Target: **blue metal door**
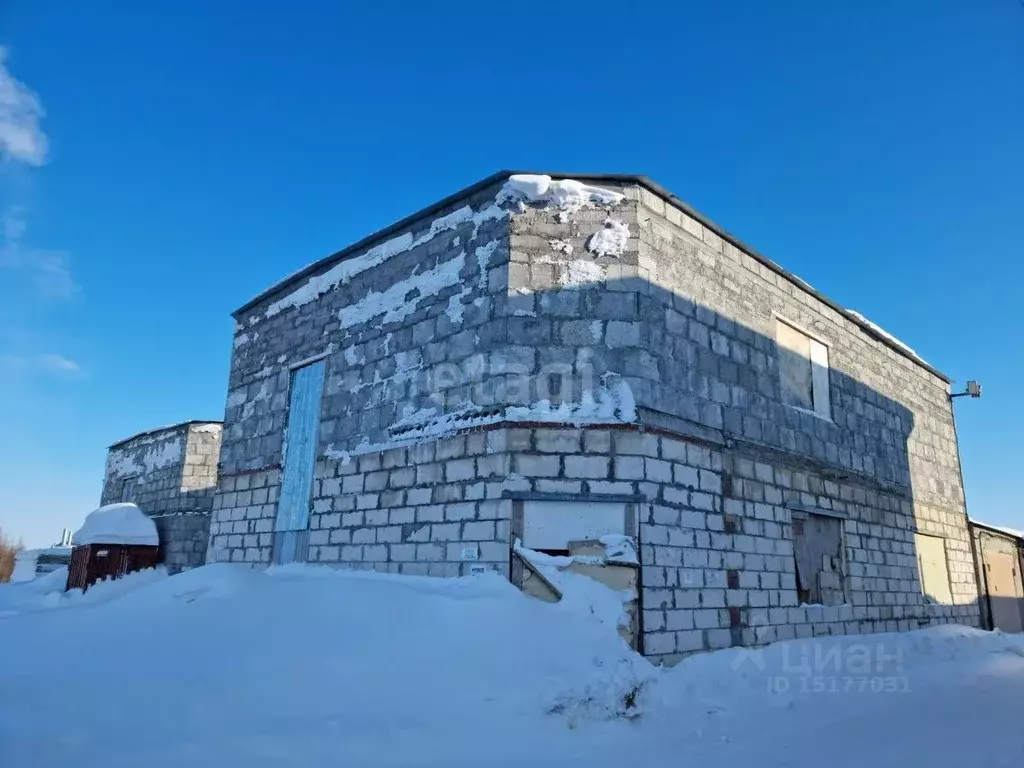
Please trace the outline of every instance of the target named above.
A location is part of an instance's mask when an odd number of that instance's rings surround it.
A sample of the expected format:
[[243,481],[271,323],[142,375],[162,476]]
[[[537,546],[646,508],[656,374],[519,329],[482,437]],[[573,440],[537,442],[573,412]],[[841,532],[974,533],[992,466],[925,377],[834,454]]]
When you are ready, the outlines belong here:
[[295,370],[292,374],[288,420],[283,449],[283,472],[275,524],[274,562],[280,564],[304,559],[308,536],[309,515],[313,477],[316,458],[325,363],[321,360]]

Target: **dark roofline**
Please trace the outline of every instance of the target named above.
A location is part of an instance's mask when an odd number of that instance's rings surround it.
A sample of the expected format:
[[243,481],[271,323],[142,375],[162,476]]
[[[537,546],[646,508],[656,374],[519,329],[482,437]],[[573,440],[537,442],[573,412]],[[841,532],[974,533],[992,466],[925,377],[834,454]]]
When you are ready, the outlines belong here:
[[[626,184],[636,184],[665,199],[726,241],[837,312],[856,325],[868,335],[937,377],[949,385],[952,380],[948,376],[916,356],[909,353],[899,344],[882,334],[797,276],[753,248],[691,207],[671,192],[646,176],[630,174],[571,174],[546,172],[553,178],[571,178],[591,182],[614,182]],[[234,318],[275,295],[353,254],[405,228],[415,222],[516,174],[537,174],[537,171],[513,170],[502,170],[432,204],[308,266],[276,283],[231,313]]]
[[139,438],[164,432],[176,431],[186,427],[190,427],[194,425],[223,424],[223,422],[218,420],[199,420],[193,419],[169,425],[162,426],[137,433],[127,438],[117,441],[109,446],[108,450],[113,449],[133,441]]

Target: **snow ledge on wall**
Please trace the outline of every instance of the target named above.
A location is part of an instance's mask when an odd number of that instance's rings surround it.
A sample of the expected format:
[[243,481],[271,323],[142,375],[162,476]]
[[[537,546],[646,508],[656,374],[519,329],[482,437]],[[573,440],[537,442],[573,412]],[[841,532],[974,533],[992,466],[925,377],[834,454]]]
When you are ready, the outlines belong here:
[[479,406],[469,405],[457,411],[441,412],[433,406],[408,412],[390,428],[395,435],[392,439],[379,443],[371,443],[366,439],[352,450],[344,450],[328,447],[323,453],[323,457],[347,462],[354,456],[378,452],[445,437],[458,431],[503,422],[567,423],[576,426],[610,424],[635,423],[637,419],[636,402],[628,382],[615,374],[607,373],[602,378],[602,384],[592,390],[583,391],[579,402],[567,402],[556,405],[545,399],[526,406],[509,406],[488,412]]

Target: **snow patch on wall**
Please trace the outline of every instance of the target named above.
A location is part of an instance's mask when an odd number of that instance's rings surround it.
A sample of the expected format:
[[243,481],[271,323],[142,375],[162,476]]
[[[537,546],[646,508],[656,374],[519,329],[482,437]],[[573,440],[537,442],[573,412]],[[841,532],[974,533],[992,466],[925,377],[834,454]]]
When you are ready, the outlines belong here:
[[184,446],[180,436],[176,436],[171,439],[165,439],[160,442],[151,442],[145,451],[140,451],[140,446],[130,444],[111,451],[108,457],[106,475],[121,477],[143,475],[165,468],[181,461],[183,457]]
[[271,317],[290,307],[301,306],[350,281],[352,277],[381,264],[393,257],[427,243],[442,233],[450,231],[466,223],[472,223],[474,227],[473,235],[475,239],[479,227],[482,223],[507,216],[508,212],[497,205],[493,204],[476,213],[468,204],[451,213],[433,220],[427,232],[415,238],[409,233],[392,238],[370,249],[360,256],[344,259],[326,272],[312,277],[303,285],[270,305],[265,312],[265,317]]
[[[414,312],[422,299],[434,295],[442,289],[458,283],[460,279],[460,274],[465,262],[465,251],[453,258],[419,274],[415,273],[406,279],[397,282],[381,292],[370,292],[362,299],[341,309],[338,314],[343,327],[350,328],[382,315],[381,323],[396,322],[403,319]],[[406,298],[411,293],[415,293],[414,297]]]
[[379,443],[370,443],[368,437],[352,450],[339,450],[330,445],[323,455],[327,458],[340,459],[347,462],[351,457],[381,451],[445,437],[463,429],[479,427],[502,422],[524,422],[567,423],[575,426],[609,424],[634,423],[637,418],[635,398],[627,381],[615,374],[604,374],[601,386],[582,392],[580,401],[555,404],[545,399],[526,406],[509,406],[504,408],[488,409],[472,404],[456,410],[442,412],[432,406],[418,409],[406,408],[404,415],[389,428],[395,437]]
[[248,419],[254,414],[257,404],[261,402],[269,400],[271,397],[267,382],[263,381],[260,385],[260,387],[256,394],[250,399],[245,399],[243,390],[243,398],[244,404],[242,414],[242,419]]
[[450,297],[448,304],[445,311],[446,314],[453,325],[461,323],[463,316],[463,308],[462,299],[468,293],[468,289],[463,289],[463,291]]
[[560,273],[558,280],[559,284],[564,287],[573,287],[599,283],[605,279],[606,273],[606,268],[590,260],[572,260],[559,263]]
[[604,222],[603,228],[589,238],[586,245],[587,249],[599,256],[610,256],[619,257],[625,252],[630,232],[627,225],[617,219],[607,218]]
[[415,377],[415,372],[422,369],[421,357],[418,350],[412,351],[400,351],[395,354],[396,371],[391,380],[397,383],[403,383],[411,380]]
[[491,258],[498,245],[498,241],[492,240],[484,245],[476,248],[475,253],[479,270],[481,275],[485,275],[490,263]]
[[[558,208],[561,214],[569,214],[584,208],[616,205],[624,198],[623,194],[570,179],[555,180],[545,175],[512,175],[504,184],[491,204],[475,212],[468,204],[446,215],[433,220],[427,232],[415,238],[409,232],[389,239],[369,249],[361,255],[344,259],[320,275],[311,276],[300,286],[270,304],[264,313],[264,317],[272,317],[289,308],[301,306],[350,281],[354,276],[379,265],[391,258],[429,242],[443,233],[451,231],[465,224],[473,224],[472,240],[476,238],[480,227],[483,223],[508,217],[509,213],[503,206],[508,201],[524,201]],[[485,246],[487,259],[492,254],[496,243]],[[250,316],[249,326],[260,320],[259,316]],[[462,238],[455,238],[452,245],[457,248]],[[477,248],[477,257],[481,258],[481,251]]]
[[244,386],[243,388],[230,392],[228,396],[226,405],[229,408],[241,405],[247,401],[247,394],[246,389]]
[[505,411],[506,420],[528,422],[536,421],[544,422],[570,423],[577,426],[606,423],[632,423],[636,421],[636,408],[635,399],[628,382],[614,375],[606,374],[603,384],[591,390],[582,391],[580,402],[566,402],[554,404],[545,399],[526,406],[509,406]]
[[[446,314],[454,326],[460,324],[463,319],[465,301],[474,288],[471,284],[466,283],[460,292],[450,297],[446,310]],[[499,242],[493,240],[476,248],[475,253],[478,268],[479,286],[486,286],[488,266],[491,258]],[[479,299],[473,302],[475,306],[479,306]]]
[[569,240],[561,239],[553,239],[549,241],[549,245],[554,251],[566,255],[570,255],[573,253],[574,247]]

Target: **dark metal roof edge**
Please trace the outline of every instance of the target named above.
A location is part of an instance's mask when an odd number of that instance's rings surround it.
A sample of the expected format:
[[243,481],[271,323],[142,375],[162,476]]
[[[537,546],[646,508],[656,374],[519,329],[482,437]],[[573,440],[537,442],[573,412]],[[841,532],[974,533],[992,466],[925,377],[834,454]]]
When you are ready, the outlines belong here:
[[182,422],[163,426],[139,432],[127,438],[118,441],[108,446],[108,450],[113,449],[133,441],[139,438],[164,432],[168,432],[177,430],[194,425],[218,424],[222,425],[224,421],[216,420],[212,420],[190,419]]
[[[909,353],[898,344],[880,333],[839,304],[811,286],[807,282],[762,254],[687,204],[670,191],[646,176],[633,174],[608,174],[543,172],[553,178],[572,178],[588,181],[607,181],[623,183],[634,183],[667,200],[727,242],[786,279],[855,324],[868,335],[948,384],[952,382],[951,378],[921,359]],[[313,263],[273,285],[231,313],[235,317],[320,270],[341,260],[355,251],[365,248],[414,222],[515,174],[536,174],[541,172],[522,170],[501,170],[394,223],[327,257]]]

